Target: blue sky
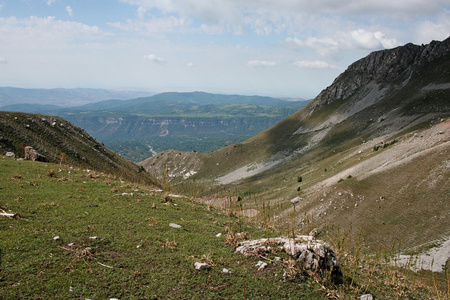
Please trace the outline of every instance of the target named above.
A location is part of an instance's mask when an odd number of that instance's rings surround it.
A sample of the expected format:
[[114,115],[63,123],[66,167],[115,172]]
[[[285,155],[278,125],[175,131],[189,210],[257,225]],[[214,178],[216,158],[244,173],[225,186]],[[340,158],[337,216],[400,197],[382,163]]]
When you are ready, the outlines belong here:
[[72,88],[76,87],[145,90],[154,92],[173,91],[201,91],[232,94],[253,94],[275,96],[313,98],[353,62],[376,50],[387,49],[409,43],[424,44],[434,40],[442,40],[450,36],[450,0],[349,0],[345,1],[327,0],[69,0],[0,0],[0,86],[11,86],[29,88]]

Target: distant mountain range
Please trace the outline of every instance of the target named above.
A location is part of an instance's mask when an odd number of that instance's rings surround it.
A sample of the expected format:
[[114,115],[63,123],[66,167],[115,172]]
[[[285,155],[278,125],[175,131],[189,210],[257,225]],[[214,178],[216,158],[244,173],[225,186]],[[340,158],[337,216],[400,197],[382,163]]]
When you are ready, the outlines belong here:
[[[0,110],[47,114],[60,116],[81,127],[94,137],[126,158],[136,162],[145,159],[157,152],[169,149],[178,149],[184,151],[210,152],[229,144],[240,142],[270,127],[305,106],[310,101],[291,101],[269,97],[213,94],[201,92],[180,93],[170,92],[126,100],[113,99],[71,107],[61,107],[49,104],[45,105],[20,103],[0,107]],[[50,98],[57,98],[60,90]]]
[[19,111],[28,112],[36,112],[36,110],[43,110],[48,108],[36,106],[32,109],[28,106],[14,106],[20,104],[51,105],[51,106],[70,107],[84,105],[90,103],[113,99],[123,100],[153,95],[154,93],[139,91],[130,91],[82,88],[66,89],[62,88],[52,89],[30,89],[11,87],[0,87],[0,109],[4,110],[2,106],[11,106],[12,110],[25,109]]

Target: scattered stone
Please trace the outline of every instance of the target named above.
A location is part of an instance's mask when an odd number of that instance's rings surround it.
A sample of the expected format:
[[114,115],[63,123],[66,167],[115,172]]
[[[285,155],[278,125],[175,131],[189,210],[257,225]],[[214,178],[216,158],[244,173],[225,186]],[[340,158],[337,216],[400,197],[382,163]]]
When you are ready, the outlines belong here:
[[195,262],[194,265],[195,269],[198,270],[206,270],[211,268],[212,267],[208,264],[207,263]]
[[11,152],[6,152],[5,156],[8,157],[15,158],[15,153]]
[[361,296],[357,299],[364,300],[373,300],[374,298],[372,294],[366,294]]
[[278,256],[274,258],[274,261],[277,262],[282,262],[282,261],[281,257],[278,257]]
[[221,237],[222,235],[222,233],[218,233],[217,235],[216,233],[216,237]]
[[71,285],[69,288],[69,292],[73,292],[74,290],[74,289]]
[[175,223],[170,223],[169,226],[173,228],[181,228],[182,226]]
[[225,268],[223,268],[222,272],[226,274],[231,274],[231,271]]
[[303,199],[301,198],[297,196],[297,197],[294,198],[290,200],[290,202],[293,206],[294,205],[298,203]]
[[54,238],[53,236],[53,240],[56,240],[54,241],[59,240],[60,240],[60,237],[59,236],[55,236]]
[[100,239],[102,238],[95,236],[91,236],[93,237],[89,237],[89,239],[95,239],[93,240]]
[[267,267],[268,264],[267,263],[262,261],[258,261],[258,263],[254,266],[258,267],[258,271],[260,271]]

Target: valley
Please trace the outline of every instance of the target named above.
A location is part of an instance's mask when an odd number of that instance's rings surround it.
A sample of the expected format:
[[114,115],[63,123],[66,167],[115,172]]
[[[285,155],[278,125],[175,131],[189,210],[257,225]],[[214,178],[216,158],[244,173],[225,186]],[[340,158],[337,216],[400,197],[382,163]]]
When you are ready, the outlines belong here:
[[[388,50],[376,51],[353,63],[313,100],[307,103],[280,101],[267,98],[199,93],[168,93],[126,101],[109,101],[58,111],[63,118],[17,112],[0,112],[0,152],[12,152],[21,159],[28,144],[48,160],[44,163],[23,161],[2,156],[2,187],[9,196],[1,198],[2,211],[19,213],[43,230],[32,233],[41,241],[66,230],[59,225],[66,223],[73,208],[78,223],[65,233],[82,246],[64,256],[60,251],[55,258],[58,262],[47,263],[49,280],[57,280],[50,274],[59,273],[58,264],[76,272],[78,287],[82,285],[81,277],[91,271],[113,282],[125,276],[127,288],[135,287],[137,298],[143,286],[151,286],[158,297],[180,297],[194,287],[196,295],[213,298],[214,291],[224,296],[275,298],[306,297],[313,299],[357,297],[367,293],[381,299],[393,298],[449,298],[450,174],[450,38],[425,45],[408,44]],[[290,238],[295,242],[302,235],[309,241],[324,240],[331,245],[340,261],[341,280],[333,280],[333,268],[317,273],[306,268],[306,260],[283,256],[281,263],[271,255],[276,241]],[[180,276],[167,276],[169,291],[135,274],[148,274],[155,282],[162,279],[153,275],[165,272],[159,263],[156,272],[142,261],[138,246],[143,245],[161,261],[176,260],[176,266],[169,266]],[[3,234],[31,239],[26,220],[0,220],[4,225]],[[233,248],[260,238],[273,238],[247,258],[237,257]],[[42,199],[45,186],[57,191],[59,185],[75,185],[62,190],[64,196],[53,205]],[[20,265],[6,280],[7,293],[12,296],[21,268],[36,268]],[[6,254],[7,267],[12,268],[11,261],[20,262],[21,245],[15,244]],[[125,275],[91,265],[96,260],[125,267]],[[146,158],[135,164],[108,149],[107,141],[137,161],[145,151]],[[208,262],[213,269],[204,273],[191,270],[194,261]],[[90,203],[101,204],[102,208],[92,213],[103,221],[91,221],[86,206]],[[436,264],[422,269],[417,262],[426,255],[435,257]],[[107,238],[94,242],[84,237],[91,232]],[[65,219],[53,219],[47,211],[58,211]],[[86,257],[80,254],[85,247],[96,250]],[[175,148],[162,151],[159,144],[167,146],[168,140]],[[218,268],[232,269],[231,276],[223,275]],[[46,254],[55,252],[55,247],[45,246]],[[61,175],[47,170],[56,168],[59,163]],[[28,211],[38,211],[37,217],[29,217]],[[50,218],[51,227],[45,228],[45,218]],[[251,289],[243,282],[252,277]],[[87,194],[88,189],[99,190],[98,194]],[[82,288],[78,296],[91,295]],[[106,296],[104,288],[97,291],[102,297]],[[267,265],[262,269],[258,260],[263,260]],[[298,246],[309,251],[315,246]],[[95,141],[101,135],[105,144]],[[224,232],[226,241],[218,241]],[[287,242],[293,254],[296,248]],[[70,278],[63,277],[67,286]]]

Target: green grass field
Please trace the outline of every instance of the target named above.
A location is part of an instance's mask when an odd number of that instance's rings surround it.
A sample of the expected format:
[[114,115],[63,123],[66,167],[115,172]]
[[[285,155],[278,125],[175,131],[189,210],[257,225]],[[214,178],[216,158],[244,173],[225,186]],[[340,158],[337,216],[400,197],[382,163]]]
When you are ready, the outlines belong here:
[[[73,169],[63,165],[24,161],[0,157],[0,209],[4,212],[17,214],[15,218],[0,217],[0,299],[262,299],[353,299],[365,293],[371,293],[382,299],[399,296],[416,299],[434,294],[431,287],[417,283],[405,274],[382,265],[381,260],[373,259],[367,264],[345,242],[344,235],[336,236],[332,243],[341,259],[344,276],[344,284],[336,286],[328,282],[324,276],[314,276],[303,271],[283,253],[277,253],[285,262],[270,262],[266,269],[258,272],[255,265],[261,258],[244,256],[234,253],[234,247],[228,242],[237,232],[245,232],[248,238],[259,238],[277,234],[267,229],[182,198],[169,196],[172,200],[164,203],[165,195],[151,187],[125,182],[116,177],[88,170]],[[197,261],[210,263],[211,270],[196,271],[193,265]],[[170,223],[180,224],[182,228],[171,228]],[[230,270],[231,274],[222,273],[223,268]],[[360,270],[359,264],[367,266]]]
[[[0,244],[1,254],[0,299],[106,299],[110,298],[129,299],[160,299],[263,298],[325,298],[318,285],[311,282],[282,282],[283,266],[272,265],[261,273],[256,270],[257,258],[247,258],[234,253],[234,248],[225,244],[226,231],[246,231],[248,237],[261,237],[262,233],[233,218],[186,200],[172,197],[174,202],[163,203],[161,193],[151,191],[151,187],[146,187],[125,183],[113,177],[90,171],[72,170],[65,166],[14,160],[2,158],[0,162],[0,204],[2,210],[19,214],[16,219],[0,218]],[[193,268],[196,261],[209,262],[213,267],[208,271],[198,271]],[[169,222],[183,226],[178,229],[169,227]],[[231,270],[231,274],[222,273],[223,268]]]

